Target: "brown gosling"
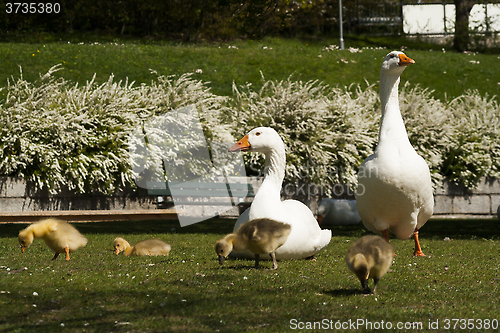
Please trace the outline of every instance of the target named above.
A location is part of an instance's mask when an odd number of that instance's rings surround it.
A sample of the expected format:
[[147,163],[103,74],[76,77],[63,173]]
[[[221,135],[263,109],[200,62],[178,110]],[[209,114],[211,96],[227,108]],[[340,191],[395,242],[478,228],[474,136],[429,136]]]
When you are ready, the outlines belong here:
[[19,232],[18,239],[21,246],[21,250],[24,254],[25,249],[31,245],[34,239],[43,239],[48,247],[56,253],[52,259],[52,261],[56,259],[60,253],[66,253],[66,260],[70,260],[69,252],[73,252],[87,244],[87,240],[75,227],[64,221],[53,218],[49,218],[32,224]]
[[259,264],[260,254],[269,254],[273,262],[273,270],[278,268],[275,253],[278,248],[284,244],[291,231],[291,226],[287,224],[266,218],[261,218],[249,221],[241,225],[236,232],[228,235],[216,243],[215,250],[218,256],[220,265],[222,265],[225,259],[233,249],[237,252],[242,252],[248,250],[255,254],[255,268],[259,268]]
[[139,242],[135,246],[131,246],[125,239],[119,237],[114,240],[113,247],[117,256],[122,250],[125,256],[151,256],[168,255],[171,249],[170,245],[160,240],[156,239],[150,239]]
[[368,286],[368,279],[372,278],[374,281],[373,294],[375,294],[377,285],[379,281],[387,271],[392,263],[394,250],[392,245],[385,241],[382,237],[374,235],[369,235],[361,238],[354,242],[350,247],[345,258],[348,268],[357,276],[361,283],[364,294],[370,294],[370,289]]

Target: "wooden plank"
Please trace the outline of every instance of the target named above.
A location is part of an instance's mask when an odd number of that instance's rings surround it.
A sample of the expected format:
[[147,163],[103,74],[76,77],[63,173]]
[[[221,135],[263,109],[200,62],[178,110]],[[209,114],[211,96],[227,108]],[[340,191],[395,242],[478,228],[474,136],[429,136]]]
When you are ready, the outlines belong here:
[[167,196],[172,196],[172,192],[174,192],[176,196],[189,197],[227,197],[228,195],[232,197],[251,197],[255,196],[252,185],[244,183],[213,183],[195,182],[173,183],[151,182],[146,183],[148,195]]
[[52,217],[61,219],[70,222],[89,222],[108,221],[131,220],[136,220],[159,219],[163,220],[168,219],[177,219],[177,211],[174,209],[160,209],[154,210],[75,210],[53,211],[33,211],[11,212],[0,212],[0,223],[29,222],[34,222],[46,218]]

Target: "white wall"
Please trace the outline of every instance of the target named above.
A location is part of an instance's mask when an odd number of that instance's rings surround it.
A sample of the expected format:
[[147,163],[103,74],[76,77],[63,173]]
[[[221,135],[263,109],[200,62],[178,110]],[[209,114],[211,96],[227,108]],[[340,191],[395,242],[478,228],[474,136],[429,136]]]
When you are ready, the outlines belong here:
[[[455,11],[455,6],[451,4],[445,6],[438,4],[430,5],[403,5],[403,29],[406,34],[427,34],[431,33],[436,34],[440,34],[445,32],[445,13],[446,15],[446,30],[451,33],[454,31]],[[485,31],[485,9],[487,12],[488,18],[490,22],[490,31],[500,31],[500,4],[476,4],[471,11],[469,26],[471,30]]]

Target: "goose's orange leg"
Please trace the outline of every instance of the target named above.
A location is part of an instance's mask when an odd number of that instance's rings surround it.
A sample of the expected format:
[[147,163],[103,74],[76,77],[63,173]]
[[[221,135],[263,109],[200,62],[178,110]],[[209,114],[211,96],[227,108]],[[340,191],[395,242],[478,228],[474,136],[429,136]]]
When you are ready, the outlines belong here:
[[418,234],[418,229],[415,229],[414,233],[415,247],[414,255],[417,256],[426,256],[422,251],[419,243]]

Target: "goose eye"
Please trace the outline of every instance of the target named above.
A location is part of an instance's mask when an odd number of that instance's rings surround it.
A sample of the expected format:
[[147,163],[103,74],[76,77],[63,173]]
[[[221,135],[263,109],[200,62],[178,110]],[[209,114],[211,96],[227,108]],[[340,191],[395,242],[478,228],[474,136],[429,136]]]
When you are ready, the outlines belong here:
[[261,132],[256,132],[255,134],[256,136],[260,136],[261,134]]
[[394,54],[390,54],[390,58],[394,58],[396,56]]

